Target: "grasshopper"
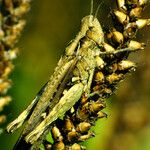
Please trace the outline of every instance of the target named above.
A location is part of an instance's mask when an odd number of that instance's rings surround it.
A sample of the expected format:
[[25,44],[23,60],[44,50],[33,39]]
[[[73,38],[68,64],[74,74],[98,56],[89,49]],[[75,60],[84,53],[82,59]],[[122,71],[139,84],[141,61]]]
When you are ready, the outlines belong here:
[[[104,40],[104,34],[101,25],[96,17],[92,15],[90,15],[83,18],[81,22],[81,28],[79,32],[76,36],[74,40],[69,44],[65,50],[65,55],[61,57],[55,69],[53,74],[45,85],[40,91],[35,98],[27,108],[11,123],[7,127],[7,132],[13,132],[17,129],[28,119],[27,123],[23,131],[22,135],[27,143],[33,144],[39,140],[39,139],[44,133],[51,125],[57,119],[65,114],[65,112],[72,108],[77,101],[83,96],[88,98],[91,93],[91,86],[95,69],[100,68],[105,64],[98,61],[102,60],[102,55],[112,54],[116,54],[121,52],[130,51],[132,50],[128,48],[118,50],[111,52],[104,52],[101,50],[103,46]],[[65,90],[68,86],[67,91]]]

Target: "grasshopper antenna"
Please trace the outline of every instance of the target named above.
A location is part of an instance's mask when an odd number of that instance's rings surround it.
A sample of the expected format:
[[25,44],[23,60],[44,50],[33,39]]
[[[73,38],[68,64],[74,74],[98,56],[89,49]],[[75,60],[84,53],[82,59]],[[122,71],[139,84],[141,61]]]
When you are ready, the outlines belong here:
[[94,19],[93,14],[93,0],[91,0],[91,3],[90,14],[89,22],[92,26],[92,20]]
[[95,13],[94,18],[96,18],[99,10],[104,1],[100,1]]
[[91,4],[90,13],[91,16],[93,13],[93,0],[91,0]]

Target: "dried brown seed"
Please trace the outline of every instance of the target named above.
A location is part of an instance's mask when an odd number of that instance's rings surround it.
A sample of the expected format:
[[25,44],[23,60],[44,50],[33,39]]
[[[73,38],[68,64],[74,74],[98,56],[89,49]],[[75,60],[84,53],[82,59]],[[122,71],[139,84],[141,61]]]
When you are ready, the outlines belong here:
[[101,83],[103,83],[105,78],[103,73],[101,72],[97,72],[95,75],[95,81],[100,84]]
[[25,25],[25,20],[21,20],[16,24],[11,27],[13,28],[10,28],[12,34],[20,35],[20,33],[23,29]]
[[68,116],[65,120],[65,123],[64,130],[68,131],[72,131],[74,128],[73,122],[71,121],[69,117]]
[[118,68],[118,64],[117,63],[113,63],[110,67],[109,65],[109,72],[112,73],[116,72]]
[[100,118],[105,118],[103,117],[107,118],[107,114],[101,111],[100,110],[97,114],[97,117]]
[[139,18],[141,16],[142,8],[143,7],[135,7],[137,8],[133,8],[130,12],[130,17],[137,18]]
[[148,1],[149,0],[139,0],[139,3],[141,6],[146,4]]
[[118,63],[118,70],[122,70],[122,71],[134,68],[136,67],[136,64],[134,62],[127,60],[122,60],[122,61]]
[[4,52],[4,56],[5,60],[11,60],[16,58],[18,53],[18,48],[14,48],[14,49],[7,51]]
[[0,111],[2,111],[4,107],[5,106],[9,104],[11,100],[11,97],[7,96],[3,97],[0,97]]
[[81,146],[78,144],[76,143],[72,145],[71,150],[81,150]]
[[118,44],[122,44],[124,40],[123,34],[121,32],[117,31],[115,30],[117,29],[113,29],[108,35],[107,33],[107,38],[110,39],[111,39],[115,42],[120,43]]
[[85,104],[88,100],[87,96],[83,95],[81,99],[81,104]]
[[29,6],[29,2],[26,1],[23,3],[18,7],[13,10],[13,15],[19,17],[20,17],[28,11],[30,7]]
[[125,2],[129,5],[130,5],[134,4],[135,6],[139,5],[139,0],[128,0]]
[[131,40],[128,44],[128,48],[132,48],[130,49],[135,50],[144,49],[144,45],[146,44],[135,41]]
[[126,11],[127,9],[125,6],[125,0],[117,0],[117,5],[118,3],[119,10]]
[[[101,92],[101,94],[109,94],[109,95],[112,94],[112,89],[108,88],[103,88]],[[104,96],[105,96],[106,95],[104,95]]]
[[52,150],[52,144],[46,140],[44,140],[43,143],[45,150]]
[[0,124],[4,123],[6,120],[6,116],[5,115],[1,115],[0,118]]
[[71,141],[69,142],[76,140],[78,137],[78,133],[74,130],[72,131],[70,131],[67,136],[68,141]]
[[95,113],[101,110],[107,106],[102,102],[103,101],[98,100],[95,102],[91,102],[89,106],[90,113],[91,112]]
[[121,80],[122,78],[123,80],[123,74],[118,74],[114,73],[112,74],[107,76],[106,79],[110,84],[115,83]]
[[14,45],[17,41],[17,37],[19,37],[15,34],[10,34],[12,35],[9,35],[4,38],[3,39],[4,44],[9,47],[11,48],[15,46]]
[[123,43],[124,39],[123,34],[122,33],[118,31],[114,31],[113,34],[113,38],[116,42],[120,44]]
[[2,40],[5,34],[3,30],[1,28],[0,30],[0,40]]
[[129,23],[125,28],[123,33],[124,37],[129,39],[130,37],[131,39],[134,38],[138,29],[138,28],[135,22],[131,23]]
[[88,132],[86,135],[82,135],[77,139],[80,141],[85,141],[90,138],[95,136],[94,132],[90,132],[92,131]]
[[123,13],[122,11],[114,10],[114,12],[113,12],[118,20],[121,24],[127,24],[129,22],[129,18],[127,14]]
[[89,103],[88,102],[81,107],[83,108],[78,108],[77,112],[76,113],[76,118],[83,121],[87,120],[89,116],[88,109],[88,107]]
[[147,25],[150,25],[150,19],[138,19],[136,22],[136,24],[138,28],[139,29],[140,29]]
[[10,62],[8,62],[7,65],[4,70],[2,76],[3,78],[7,78],[7,77],[12,71],[14,67],[14,65]]
[[106,43],[103,43],[103,46],[106,52],[114,52],[115,51],[115,47],[114,49],[110,44]]
[[6,81],[0,83],[0,92],[1,94],[5,94],[7,91],[11,86],[11,81],[10,80],[6,80]]
[[97,85],[93,87],[93,91],[95,92],[100,90],[100,85]]
[[96,58],[96,66],[100,69],[104,68],[105,63],[101,57],[97,56],[96,56],[95,60]]
[[60,130],[55,126],[54,126],[51,131],[52,132],[52,136],[54,140],[58,142],[58,141],[62,141],[63,140],[63,136],[61,134]]
[[86,132],[90,129],[91,125],[90,123],[86,122],[82,122],[78,124],[76,128],[76,131],[82,133]]
[[78,145],[80,144],[75,143],[74,144],[70,146],[66,146],[66,150],[85,150],[86,148],[82,146]]
[[11,13],[13,10],[13,1],[11,0],[4,0],[5,8]]
[[60,142],[57,142],[54,144],[52,149],[57,150],[65,150],[65,143],[64,145],[63,141],[58,141]]

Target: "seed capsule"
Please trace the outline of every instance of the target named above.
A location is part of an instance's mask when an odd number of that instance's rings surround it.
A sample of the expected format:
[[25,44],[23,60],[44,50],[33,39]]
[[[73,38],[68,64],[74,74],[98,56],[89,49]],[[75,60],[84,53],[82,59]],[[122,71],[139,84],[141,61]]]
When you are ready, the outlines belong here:
[[127,9],[125,6],[125,0],[117,0],[117,3],[120,10],[126,11]]
[[78,139],[80,141],[85,141],[90,138],[95,136],[94,132],[88,132],[88,134],[80,136]]
[[120,44],[123,43],[124,39],[123,34],[122,33],[118,31],[114,31],[113,34],[113,38],[116,42]]
[[20,33],[23,29],[25,25],[25,21],[24,20],[20,20],[17,24],[13,25],[11,29],[10,29],[12,33],[13,34],[20,35]]
[[123,34],[125,38],[131,38],[131,39],[135,37],[136,33],[138,28],[135,22],[131,23],[129,23],[125,28]]
[[10,80],[6,80],[6,81],[0,83],[0,92],[1,94],[5,94],[7,91],[11,86],[11,81]]
[[75,143],[74,144],[70,146],[66,146],[66,150],[86,150],[86,148],[82,146],[78,145],[80,144]]
[[138,5],[139,4],[139,0],[127,0],[126,4],[127,3],[129,5],[134,5],[132,4],[136,5],[134,7]]
[[11,13],[13,10],[13,1],[11,0],[4,0],[5,8]]
[[105,118],[103,117],[107,118],[107,114],[101,111],[100,110],[97,114],[98,118]]
[[144,45],[146,44],[135,41],[131,40],[128,44],[128,48],[132,48],[130,49],[135,50],[144,49]]
[[12,71],[14,67],[14,66],[10,61],[5,68],[2,75],[3,78],[7,78],[7,77]]
[[118,82],[123,78],[123,74],[118,74],[114,73],[112,74],[107,76],[106,79],[110,84]]
[[82,133],[86,132],[90,129],[91,125],[90,123],[86,122],[82,122],[78,124],[76,128],[76,131]]
[[93,87],[93,91],[95,92],[99,92],[101,87],[100,85],[97,85]]
[[130,17],[137,18],[139,18],[141,16],[142,8],[143,7],[135,7],[137,8],[133,8],[130,12]]
[[103,43],[103,46],[106,52],[114,52],[115,51],[115,47],[114,49],[110,44],[106,43]]
[[115,42],[119,43],[119,44],[123,43],[124,39],[123,34],[121,32],[117,31],[114,29],[113,30],[113,31],[108,34],[107,33],[107,38],[110,39],[111,39]]
[[19,17],[20,17],[28,11],[30,7],[29,6],[29,2],[26,1],[24,2],[18,7],[13,10],[13,15]]
[[105,63],[101,57],[97,56],[96,56],[95,60],[96,58],[96,66],[100,69],[104,68]]
[[141,6],[146,4],[148,1],[149,0],[139,0],[139,3]]
[[55,126],[54,126],[51,131],[52,133],[53,139],[58,142],[58,141],[62,141],[63,139],[63,138],[59,129]]
[[0,97],[0,111],[2,111],[4,107],[5,106],[9,104],[11,100],[11,97],[7,96],[3,97]]
[[0,118],[0,124],[4,123],[6,120],[6,116],[5,115],[1,115]]
[[138,19],[136,22],[136,24],[138,28],[139,29],[140,29],[147,25],[150,25],[150,19]]
[[103,83],[105,78],[103,73],[101,72],[97,72],[95,75],[95,80],[98,84]]
[[4,54],[5,60],[11,60],[16,58],[18,53],[18,48],[13,49],[8,51],[5,51]]
[[65,150],[65,145],[61,140],[60,142],[56,142],[53,147],[52,149],[55,150]]
[[88,100],[87,96],[83,95],[81,99],[81,103],[82,105],[86,103]]
[[88,120],[89,115],[88,108],[89,102],[85,103],[80,109],[79,107],[76,113],[76,118],[82,121],[84,121]]
[[118,65],[117,63],[113,63],[110,67],[109,65],[109,73],[113,73],[117,71]]
[[95,113],[101,110],[106,107],[106,104],[99,100],[95,101],[97,102],[91,102],[89,106],[90,113],[91,112]]
[[112,92],[111,88],[103,88],[101,92],[101,95],[102,93],[103,97],[107,97],[107,96],[112,94]]
[[45,150],[52,150],[52,144],[46,140],[44,140],[43,143]]
[[69,117],[65,119],[65,124],[64,129],[68,132],[73,130],[74,128],[74,126],[72,122]]
[[17,38],[17,35],[13,34],[11,35],[9,35],[4,38],[3,39],[4,44],[7,46],[12,48],[16,42]]
[[70,131],[67,136],[67,140],[71,142],[72,141],[76,140],[78,137],[78,133],[74,130],[72,131]]
[[128,15],[127,15],[121,11],[115,10],[113,11],[115,12],[113,12],[118,20],[121,24],[127,24],[129,22],[129,18]]
[[118,63],[118,70],[122,70],[122,71],[131,69],[136,67],[135,63],[131,61],[127,60],[122,60],[122,61]]
[[4,32],[1,28],[0,30],[0,40],[2,40],[4,36]]

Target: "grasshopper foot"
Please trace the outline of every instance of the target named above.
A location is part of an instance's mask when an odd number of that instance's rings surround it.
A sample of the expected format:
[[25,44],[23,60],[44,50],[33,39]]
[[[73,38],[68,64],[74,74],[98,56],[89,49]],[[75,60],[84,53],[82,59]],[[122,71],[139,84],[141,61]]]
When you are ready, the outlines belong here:
[[6,129],[8,133],[11,133],[18,129],[21,125],[22,127],[22,125],[24,122],[28,114],[28,113],[29,112],[25,111],[21,113],[21,115],[8,125]]

